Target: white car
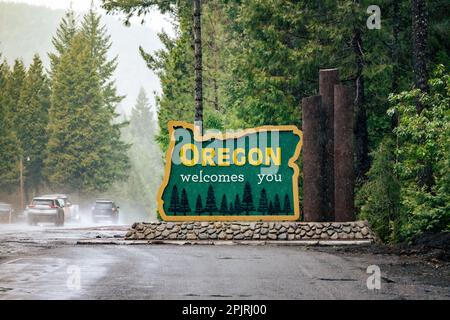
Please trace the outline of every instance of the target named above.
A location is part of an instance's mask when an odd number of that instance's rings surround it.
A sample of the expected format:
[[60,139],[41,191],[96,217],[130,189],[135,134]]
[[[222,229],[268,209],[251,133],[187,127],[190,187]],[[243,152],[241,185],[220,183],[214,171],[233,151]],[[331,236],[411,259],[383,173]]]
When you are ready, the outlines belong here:
[[71,202],[66,194],[47,194],[49,195],[44,195],[41,197],[46,197],[59,199],[63,203],[63,207],[65,219],[67,221],[80,221],[79,206],[74,204]]
[[64,226],[65,216],[63,207],[64,206],[62,201],[54,197],[34,197],[30,205],[28,205],[26,210],[28,223],[30,225],[35,225],[40,222],[53,222],[57,226]]

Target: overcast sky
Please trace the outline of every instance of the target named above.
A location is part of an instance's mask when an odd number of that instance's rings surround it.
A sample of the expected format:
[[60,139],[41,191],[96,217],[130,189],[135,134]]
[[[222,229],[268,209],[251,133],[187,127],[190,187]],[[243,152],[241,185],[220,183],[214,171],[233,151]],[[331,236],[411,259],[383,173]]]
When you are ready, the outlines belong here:
[[[45,6],[54,9],[66,9],[71,6],[73,10],[80,12],[88,10],[91,4],[92,0],[0,0],[0,2],[8,2],[25,3],[35,5]],[[172,27],[170,23],[170,19],[167,15],[163,15],[156,10],[154,10],[145,17],[146,22],[145,26],[159,32],[163,29],[170,34],[173,35]],[[100,8],[101,4],[101,0],[93,0],[94,4],[96,8],[100,11],[104,12],[104,10]],[[141,19],[136,18],[131,21],[134,23],[140,23]],[[122,16],[115,15],[120,20]]]

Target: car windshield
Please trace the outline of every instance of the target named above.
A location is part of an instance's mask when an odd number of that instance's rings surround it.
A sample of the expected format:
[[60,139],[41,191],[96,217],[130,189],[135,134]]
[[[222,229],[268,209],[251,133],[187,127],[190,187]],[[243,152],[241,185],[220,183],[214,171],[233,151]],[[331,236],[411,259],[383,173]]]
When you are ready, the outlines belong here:
[[10,208],[11,207],[7,204],[0,204],[0,210],[9,210]]
[[95,208],[100,209],[111,209],[112,207],[112,203],[110,202],[98,202],[95,204]]
[[52,206],[53,204],[53,200],[49,199],[36,199],[34,200],[33,201],[33,205]]

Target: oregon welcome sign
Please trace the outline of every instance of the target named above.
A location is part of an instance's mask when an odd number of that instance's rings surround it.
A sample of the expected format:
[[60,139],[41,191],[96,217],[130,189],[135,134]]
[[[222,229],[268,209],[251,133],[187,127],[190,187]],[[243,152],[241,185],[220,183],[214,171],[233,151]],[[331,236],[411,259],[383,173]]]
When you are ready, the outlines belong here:
[[298,189],[299,169],[296,163],[302,146],[302,133],[296,126],[266,126],[233,132],[219,133],[209,133],[203,136],[195,132],[193,124],[171,120],[168,124],[169,128],[170,142],[166,157],[165,175],[157,199],[159,215],[166,221],[200,220],[297,220],[300,216]]

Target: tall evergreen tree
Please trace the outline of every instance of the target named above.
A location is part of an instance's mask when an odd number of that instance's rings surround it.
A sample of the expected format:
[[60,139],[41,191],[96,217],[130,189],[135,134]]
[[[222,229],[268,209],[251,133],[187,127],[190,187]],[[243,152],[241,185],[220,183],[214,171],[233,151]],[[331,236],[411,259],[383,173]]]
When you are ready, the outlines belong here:
[[207,194],[206,203],[204,210],[205,212],[209,212],[210,215],[214,214],[213,213],[218,211],[217,204],[216,206],[216,201],[215,197],[214,190],[213,186],[210,184],[208,188]]
[[225,193],[222,198],[220,207],[219,212],[223,214],[228,214],[229,212],[227,199]]
[[48,55],[50,59],[50,74],[53,76],[58,66],[61,56],[69,50],[71,46],[72,41],[77,31],[76,16],[75,12],[71,8],[65,12],[64,18],[62,18],[55,35],[52,39],[52,43],[56,52],[49,53]]
[[242,211],[244,211],[248,216],[250,212],[255,210],[255,208],[253,202],[253,197],[250,184],[248,181],[245,183],[244,190],[242,200]]
[[117,56],[111,59],[108,58],[108,52],[112,45],[111,38],[107,31],[106,26],[101,24],[101,17],[94,9],[91,5],[90,9],[83,17],[80,29],[80,33],[89,48],[91,56],[95,61],[96,69],[98,73],[105,106],[109,109],[111,113],[117,116],[115,112],[115,107],[124,97],[117,94],[115,82],[112,78],[113,74],[117,67]]
[[187,213],[191,212],[191,208],[190,208],[188,199],[186,190],[183,187],[181,194],[180,206],[180,210],[178,210],[186,216]]
[[197,197],[196,202],[196,206],[195,213],[199,215],[203,213],[204,212],[202,200],[200,193]]
[[6,88],[5,105],[8,113],[11,118],[13,129],[16,128],[18,116],[18,106],[23,84],[25,80],[26,75],[26,71],[22,60],[16,59],[14,63],[13,69],[7,80]]
[[8,97],[7,83],[10,73],[8,64],[5,61],[0,64],[0,189],[3,190],[10,191],[14,186],[18,180],[18,174],[19,152],[17,139],[12,127],[11,115],[7,107]]
[[46,173],[51,184],[71,190],[83,192],[104,191],[110,187],[113,182],[125,178],[129,167],[126,151],[128,146],[120,140],[120,129],[122,125],[113,123],[116,115],[105,100],[98,57],[93,55],[93,51],[83,34],[77,34],[73,40],[70,50],[63,54],[53,77],[51,103],[49,115],[48,133],[49,139],[47,150],[48,157],[45,161]]
[[23,157],[25,160],[25,187],[27,191],[32,187],[37,193],[37,189],[43,182],[43,163],[45,156],[45,150],[47,143],[47,134],[46,132],[48,120],[48,111],[50,103],[50,90],[49,81],[44,72],[42,62],[39,56],[35,55],[32,63],[27,73],[22,89],[18,105],[16,127],[17,136],[19,140]]
[[156,130],[152,112],[151,109],[150,102],[144,89],[141,87],[137,97],[135,105],[131,112],[130,123],[130,129],[131,133],[135,136],[144,137],[148,137],[153,145],[153,140]]
[[234,209],[233,202],[231,202],[230,201],[229,206],[228,210],[229,208],[229,213],[230,215],[234,215],[235,213]]
[[178,189],[176,185],[175,184],[172,188],[171,196],[170,200],[170,204],[168,210],[168,211],[173,213],[176,217],[177,212],[180,212],[180,205],[179,198]]
[[262,213],[264,215],[268,213],[268,203],[267,194],[265,188],[262,188],[259,200],[258,212]]

